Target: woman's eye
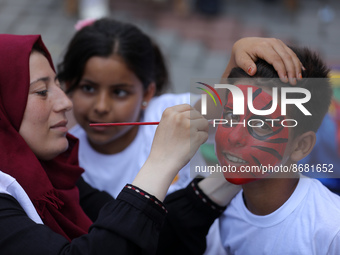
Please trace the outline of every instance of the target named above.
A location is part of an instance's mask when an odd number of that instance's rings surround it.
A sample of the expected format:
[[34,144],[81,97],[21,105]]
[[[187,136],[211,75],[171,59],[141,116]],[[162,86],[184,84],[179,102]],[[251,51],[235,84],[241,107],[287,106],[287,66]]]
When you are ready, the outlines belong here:
[[43,90],[35,92],[40,96],[45,96],[43,97],[47,96],[47,94],[48,90]]
[[89,93],[93,93],[95,90],[92,86],[88,85],[81,85],[80,87],[83,92]]

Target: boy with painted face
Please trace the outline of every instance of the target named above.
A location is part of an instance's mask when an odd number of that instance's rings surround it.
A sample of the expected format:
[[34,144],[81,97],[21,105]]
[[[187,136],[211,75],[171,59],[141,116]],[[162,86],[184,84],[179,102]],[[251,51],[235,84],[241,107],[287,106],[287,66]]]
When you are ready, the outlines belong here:
[[[223,119],[226,120],[226,124],[218,125],[216,136],[216,154],[221,165],[226,166],[231,166],[233,171],[224,172],[225,178],[230,182],[236,184],[245,184],[264,176],[262,173],[263,167],[275,166],[282,160],[288,139],[288,128],[279,124],[286,118],[281,115],[281,108],[276,106],[276,109],[272,114],[264,116],[259,116],[252,113],[248,109],[244,115],[233,115],[233,107],[234,103],[232,94],[228,92],[227,102],[224,108],[223,115]],[[261,87],[242,85],[236,85],[242,91],[247,99],[251,88],[254,108],[264,110],[270,107],[273,101],[271,96]],[[247,100],[244,100],[244,109],[247,109]],[[254,168],[256,171],[249,171]]]
[[[312,115],[305,115],[294,105],[287,105],[287,115],[282,114],[279,99],[276,104],[272,96],[271,88],[290,86],[279,82],[273,67],[264,61],[257,61],[258,73],[249,85],[249,76],[238,68],[234,68],[228,78],[233,78],[234,84],[244,93],[244,115],[233,115],[234,106],[232,92],[226,95],[227,101],[225,105],[222,118],[227,121],[222,125],[218,125],[215,138],[216,144],[216,154],[221,166],[228,167],[234,170],[224,172],[225,178],[232,183],[242,185],[242,189],[231,202],[220,219],[220,226],[222,243],[228,254],[339,254],[340,248],[340,197],[331,192],[317,180],[304,177],[293,171],[280,171],[271,173],[263,171],[250,171],[244,172],[244,169],[261,169],[265,166],[280,167],[285,166],[287,169],[310,153],[315,143],[315,133],[328,109],[332,93],[328,78],[328,70],[324,64],[317,55],[306,49],[293,49],[306,69],[303,73],[304,80],[299,82],[296,86],[307,89],[311,95],[311,99],[303,105]],[[252,93],[252,106],[258,110],[267,110],[277,105],[277,109],[268,115],[253,114],[247,102],[248,93]],[[292,93],[287,97],[299,100],[301,95]],[[297,121],[297,125],[288,125],[289,118]],[[270,81],[263,79],[256,78],[270,78]]]

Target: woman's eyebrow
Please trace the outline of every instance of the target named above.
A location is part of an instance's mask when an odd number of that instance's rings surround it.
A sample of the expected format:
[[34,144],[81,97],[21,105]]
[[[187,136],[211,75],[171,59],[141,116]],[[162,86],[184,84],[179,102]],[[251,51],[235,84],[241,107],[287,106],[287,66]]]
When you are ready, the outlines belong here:
[[41,81],[45,82],[49,82],[50,78],[48,77],[43,77],[39,78],[31,82],[30,81],[30,85],[31,85],[37,82]]

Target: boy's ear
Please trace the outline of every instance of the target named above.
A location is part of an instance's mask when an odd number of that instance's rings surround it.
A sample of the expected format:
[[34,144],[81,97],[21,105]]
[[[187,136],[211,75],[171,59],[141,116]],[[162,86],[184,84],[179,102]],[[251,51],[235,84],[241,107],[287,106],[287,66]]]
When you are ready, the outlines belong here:
[[156,84],[153,82],[152,82],[145,91],[144,94],[143,98],[142,109],[145,109],[147,106],[150,100],[152,99],[156,92]]
[[295,161],[296,162],[301,160],[309,154],[312,150],[314,146],[316,141],[316,137],[315,132],[311,131],[307,131],[309,132],[304,133],[296,138],[295,139],[293,146],[293,150],[290,156],[291,160]]

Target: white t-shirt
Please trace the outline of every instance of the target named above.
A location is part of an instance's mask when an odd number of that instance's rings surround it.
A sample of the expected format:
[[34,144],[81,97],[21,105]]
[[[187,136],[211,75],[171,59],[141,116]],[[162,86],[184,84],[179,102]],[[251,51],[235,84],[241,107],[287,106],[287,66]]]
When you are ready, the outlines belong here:
[[228,254],[254,255],[263,254],[273,255],[276,254],[293,255],[332,254],[336,255],[340,254],[340,197],[330,191],[317,180],[308,178],[302,177],[292,195],[281,207],[271,214],[263,216],[254,215],[246,208],[242,196],[241,190],[232,201],[220,219],[220,230],[222,243]]
[[[94,187],[100,190],[104,190],[113,196],[116,197],[125,185],[132,182],[148,157],[151,149],[153,139],[157,126],[151,125],[140,126],[136,138],[126,149],[119,153],[111,155],[101,154],[92,149],[87,139],[85,132],[78,124],[69,131],[80,140],[79,145],[79,165],[85,169],[83,176],[84,180]],[[151,99],[148,106],[144,112],[141,121],[150,122],[156,122],[160,120],[164,110],[169,107],[180,104],[193,104],[197,101],[198,97],[189,93],[183,94],[165,94]],[[221,255],[225,254],[222,246],[220,242],[217,220],[211,228],[207,237],[207,249],[205,254],[212,255]],[[190,176],[190,162],[179,172],[177,181],[172,184],[168,190],[168,194],[187,186],[194,176]],[[205,166],[204,160],[198,152],[191,161],[196,165]]]

